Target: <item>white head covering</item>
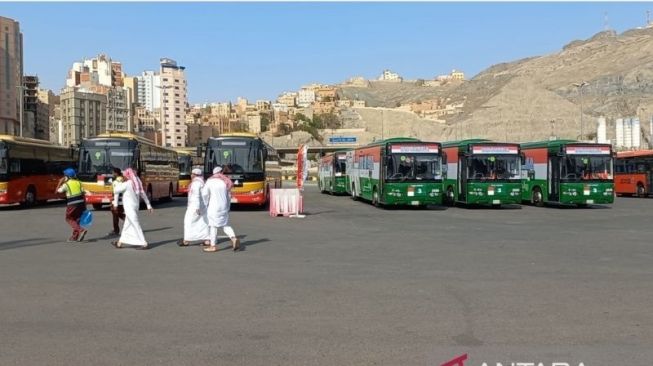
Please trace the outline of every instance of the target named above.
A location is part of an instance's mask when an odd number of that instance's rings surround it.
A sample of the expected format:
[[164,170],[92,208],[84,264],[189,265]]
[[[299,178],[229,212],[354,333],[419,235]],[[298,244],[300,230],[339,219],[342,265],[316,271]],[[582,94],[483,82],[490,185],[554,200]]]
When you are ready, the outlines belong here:
[[216,166],[213,170],[213,174],[217,174],[221,172],[222,172],[222,167],[220,166]]
[[203,176],[203,173],[201,169],[197,168],[193,169],[192,169],[191,173],[195,175],[201,176],[202,174]]

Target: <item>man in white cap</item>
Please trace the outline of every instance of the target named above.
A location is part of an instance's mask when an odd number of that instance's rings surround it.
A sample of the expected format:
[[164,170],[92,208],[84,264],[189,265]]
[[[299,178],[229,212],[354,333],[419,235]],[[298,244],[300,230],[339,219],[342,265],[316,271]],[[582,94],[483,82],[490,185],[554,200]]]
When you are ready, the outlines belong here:
[[221,177],[222,167],[218,166],[213,169],[213,175],[206,182],[202,190],[202,194],[208,199],[207,210],[207,216],[209,227],[209,232],[210,246],[202,250],[208,252],[213,252],[217,251],[216,241],[218,228],[222,228],[224,232],[230,239],[232,243],[233,250],[236,251],[240,249],[240,242],[232,228],[228,225],[230,205],[230,194],[227,183]]
[[199,241],[203,241],[205,245],[209,245],[209,231],[206,207],[206,201],[202,193],[204,185],[203,174],[202,169],[196,168],[191,171],[191,183],[189,186],[187,204],[187,209],[184,220],[184,236],[182,240],[178,241],[178,246],[189,246],[192,242]]

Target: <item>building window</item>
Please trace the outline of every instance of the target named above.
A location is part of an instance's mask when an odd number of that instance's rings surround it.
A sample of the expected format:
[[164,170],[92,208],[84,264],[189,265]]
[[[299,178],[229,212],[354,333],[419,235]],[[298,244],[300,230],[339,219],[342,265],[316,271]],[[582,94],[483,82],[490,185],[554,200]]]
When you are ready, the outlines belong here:
[[169,80],[167,78],[163,78],[163,81],[166,82]]

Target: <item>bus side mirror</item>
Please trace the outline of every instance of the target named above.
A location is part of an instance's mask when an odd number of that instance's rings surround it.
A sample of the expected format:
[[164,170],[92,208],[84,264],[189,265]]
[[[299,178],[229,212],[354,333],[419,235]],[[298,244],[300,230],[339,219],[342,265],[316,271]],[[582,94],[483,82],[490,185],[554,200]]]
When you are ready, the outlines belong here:
[[201,144],[200,143],[197,147],[196,152],[197,156],[200,157],[202,156],[202,152],[203,148]]
[[267,149],[264,148],[262,151],[262,159],[264,162],[267,161],[268,157],[268,153]]
[[444,151],[442,154],[442,163],[445,167],[447,164],[447,155]]
[[522,166],[526,164],[526,158],[524,153],[520,153],[520,157],[521,163]]

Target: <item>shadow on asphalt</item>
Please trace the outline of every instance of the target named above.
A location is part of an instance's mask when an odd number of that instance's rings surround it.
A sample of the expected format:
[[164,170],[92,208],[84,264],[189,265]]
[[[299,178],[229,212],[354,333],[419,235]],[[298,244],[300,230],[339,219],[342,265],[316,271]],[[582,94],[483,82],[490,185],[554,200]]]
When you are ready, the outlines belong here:
[[51,244],[57,243],[58,241],[50,239],[42,238],[34,238],[30,239],[15,240],[13,241],[0,242],[0,250],[4,250],[35,246]]
[[28,210],[34,210],[50,208],[55,207],[65,207],[66,203],[65,200],[57,200],[53,201],[50,201],[30,207],[25,207],[17,204],[13,205],[0,205],[0,212],[5,211]]
[[153,229],[143,230],[144,233],[149,232],[163,231],[166,230],[174,228],[170,226],[168,226],[166,227],[155,228]]
[[498,210],[496,209],[505,210],[517,210],[522,209],[522,205],[518,204],[491,205],[471,205],[473,204],[466,205],[462,204],[458,204],[457,207],[462,208],[473,210]]

